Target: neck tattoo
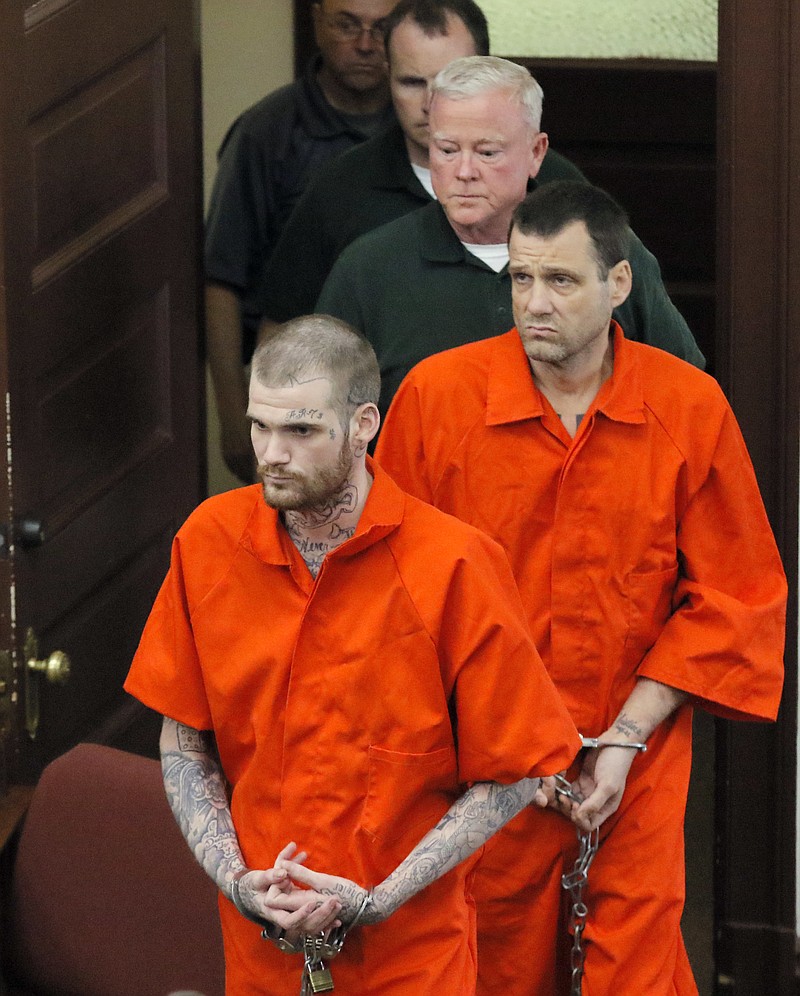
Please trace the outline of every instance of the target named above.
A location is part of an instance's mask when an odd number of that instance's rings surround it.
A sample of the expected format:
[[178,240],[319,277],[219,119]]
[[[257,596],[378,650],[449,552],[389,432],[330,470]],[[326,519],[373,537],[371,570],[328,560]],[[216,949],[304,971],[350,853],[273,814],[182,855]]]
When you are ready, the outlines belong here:
[[286,529],[313,578],[317,577],[325,558],[329,553],[354,535],[357,526],[351,519],[359,504],[359,494],[356,485],[349,484],[323,504],[309,509],[285,511],[283,515]]
[[566,429],[570,436],[574,436],[577,432],[585,413],[581,413],[572,415],[567,415],[558,413],[559,418]]

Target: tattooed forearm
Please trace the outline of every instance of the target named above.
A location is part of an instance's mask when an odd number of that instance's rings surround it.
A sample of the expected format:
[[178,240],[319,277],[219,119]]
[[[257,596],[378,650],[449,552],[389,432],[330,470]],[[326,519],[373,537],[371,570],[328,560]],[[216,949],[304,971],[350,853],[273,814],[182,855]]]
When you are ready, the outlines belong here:
[[455,802],[437,825],[431,830],[388,878],[375,889],[372,906],[366,910],[363,919],[364,924],[383,920],[413,896],[471,855],[532,800],[540,780],[535,778],[522,780],[507,786],[491,782],[477,783]]
[[611,727],[616,733],[638,742],[645,742],[658,726],[687,700],[688,694],[681,690],[641,676],[637,681],[614,722]]
[[172,743],[162,741],[161,761],[166,795],[182,833],[198,861],[224,892],[234,873],[245,868],[230,811],[226,783],[218,760],[213,754],[213,739],[209,734],[175,723],[175,737]]
[[642,726],[630,719],[623,711],[614,722],[614,727],[620,734],[641,740],[645,738],[645,732]]

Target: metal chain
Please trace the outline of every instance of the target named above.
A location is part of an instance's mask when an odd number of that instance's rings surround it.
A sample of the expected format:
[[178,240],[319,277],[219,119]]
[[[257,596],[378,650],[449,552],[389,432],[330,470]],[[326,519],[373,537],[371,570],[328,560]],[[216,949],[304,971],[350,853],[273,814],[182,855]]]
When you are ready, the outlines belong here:
[[[571,963],[571,979],[570,996],[581,996],[584,970],[585,952],[583,946],[583,937],[588,911],[583,895],[588,879],[589,868],[599,848],[599,828],[587,833],[577,831],[579,850],[578,856],[571,872],[562,875],[562,886],[570,895],[570,905],[569,918],[573,941],[570,955]],[[575,792],[570,784],[562,775],[555,776],[557,797],[562,795],[579,804],[582,800]]]
[[314,935],[306,934],[303,939],[304,943],[304,963],[301,981],[300,996],[312,996],[312,994],[328,992],[334,990],[334,984],[332,974],[329,968],[322,959],[322,951],[325,944],[324,933]]
[[277,928],[272,924],[250,915],[240,904],[238,893],[238,881],[234,881],[233,893],[235,905],[246,916],[263,925],[262,938],[269,941],[286,954],[303,954],[304,960],[301,978],[300,996],[310,996],[314,994],[333,990],[334,984],[330,969],[325,963],[332,960],[341,952],[347,935],[362,919],[367,910],[374,902],[372,890],[367,890],[354,917],[347,925],[341,924],[332,930],[311,934],[304,934],[297,943],[288,941],[283,930]]
[[587,906],[583,899],[583,893],[588,880],[588,871],[599,846],[599,828],[587,833],[578,832],[579,853],[572,872],[562,875],[562,887],[570,893],[570,926],[573,937],[571,953],[571,983],[570,996],[581,996],[585,954],[583,947],[582,938],[588,912]]

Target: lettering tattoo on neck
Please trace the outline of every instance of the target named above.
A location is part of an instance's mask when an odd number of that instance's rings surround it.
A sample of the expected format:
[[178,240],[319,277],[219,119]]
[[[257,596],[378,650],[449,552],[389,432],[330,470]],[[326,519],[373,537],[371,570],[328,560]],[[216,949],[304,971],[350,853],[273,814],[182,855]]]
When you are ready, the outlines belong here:
[[349,484],[323,505],[310,509],[285,511],[284,520],[287,531],[313,577],[316,578],[328,553],[353,536],[356,526],[342,526],[337,522],[341,517],[355,511],[358,506],[358,488]]
[[325,540],[312,541],[305,537],[294,534],[290,528],[289,533],[295,545],[302,557],[313,578],[317,577],[326,555],[335,547]]

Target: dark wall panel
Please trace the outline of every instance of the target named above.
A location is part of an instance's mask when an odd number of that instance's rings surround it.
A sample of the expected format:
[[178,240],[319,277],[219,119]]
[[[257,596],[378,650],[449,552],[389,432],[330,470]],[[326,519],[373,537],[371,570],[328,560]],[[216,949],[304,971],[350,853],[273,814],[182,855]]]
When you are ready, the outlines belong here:
[[548,133],[551,146],[577,164],[589,179],[612,194],[628,210],[634,230],[658,259],[671,297],[689,323],[713,373],[715,356],[716,67],[710,64],[652,61],[541,60],[514,58],[532,71],[544,90],[543,130]]

